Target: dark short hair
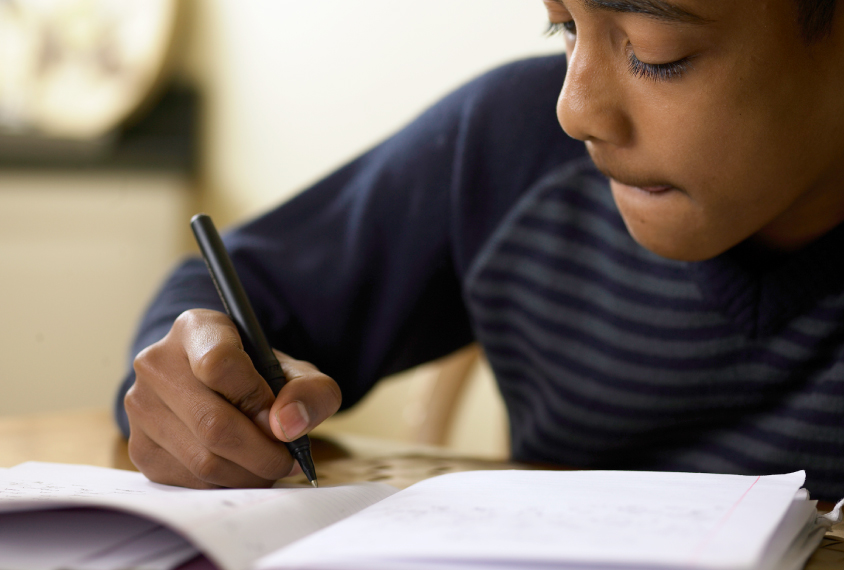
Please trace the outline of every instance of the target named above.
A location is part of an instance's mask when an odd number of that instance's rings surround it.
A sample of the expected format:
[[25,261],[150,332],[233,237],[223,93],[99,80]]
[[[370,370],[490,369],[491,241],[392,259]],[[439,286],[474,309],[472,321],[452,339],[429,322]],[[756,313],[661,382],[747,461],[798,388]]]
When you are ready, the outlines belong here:
[[818,40],[828,35],[831,31],[837,0],[797,0],[798,8],[798,21],[804,38],[809,42]]

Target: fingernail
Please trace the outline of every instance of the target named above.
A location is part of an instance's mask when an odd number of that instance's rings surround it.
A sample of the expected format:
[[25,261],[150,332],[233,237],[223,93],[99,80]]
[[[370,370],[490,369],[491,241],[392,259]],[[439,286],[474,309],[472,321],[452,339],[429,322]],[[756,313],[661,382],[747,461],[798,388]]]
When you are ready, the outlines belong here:
[[308,413],[304,405],[297,400],[286,405],[277,413],[276,418],[279,425],[285,437],[288,441],[292,441],[300,436],[304,431],[308,425],[309,421]]

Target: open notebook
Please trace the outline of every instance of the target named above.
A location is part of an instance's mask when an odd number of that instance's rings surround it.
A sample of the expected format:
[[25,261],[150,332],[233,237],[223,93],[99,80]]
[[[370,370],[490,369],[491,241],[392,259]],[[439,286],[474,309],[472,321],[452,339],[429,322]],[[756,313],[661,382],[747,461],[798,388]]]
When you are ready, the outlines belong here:
[[370,569],[587,568],[736,569],[783,570],[800,568],[839,514],[839,509],[821,518],[802,487],[805,473],[757,477],[729,475],[595,471],[565,472],[537,471],[476,471],[438,476],[400,491],[383,484],[367,483],[329,488],[279,488],[263,490],[195,491],[153,484],[137,473],[90,467],[28,462],[0,473],[0,569],[26,570],[142,568],[152,570],[173,568],[201,551],[223,570],[322,569]]

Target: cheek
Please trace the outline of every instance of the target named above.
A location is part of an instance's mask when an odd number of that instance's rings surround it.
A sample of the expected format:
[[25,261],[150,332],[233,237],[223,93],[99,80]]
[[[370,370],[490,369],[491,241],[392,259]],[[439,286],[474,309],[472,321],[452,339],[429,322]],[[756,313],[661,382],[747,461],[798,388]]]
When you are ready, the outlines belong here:
[[658,254],[676,259],[697,260],[713,257],[752,235],[787,207],[793,198],[794,156],[789,150],[793,144],[784,139],[782,127],[771,116],[767,105],[743,106],[741,94],[715,84],[683,92],[681,96],[643,97],[640,93],[631,97],[631,115],[636,119],[635,161],[643,165],[642,170],[653,172],[682,190],[660,196],[651,196],[614,187],[614,196],[630,232],[639,243]]
[[806,172],[814,167],[817,159],[811,144],[806,144],[821,113],[813,113],[812,109],[817,106],[806,100],[806,86],[793,78],[784,78],[781,67],[746,55],[724,62],[716,70],[713,63],[704,62],[685,79],[673,85],[659,86],[631,83],[629,87],[637,131],[644,151],[692,189],[700,187],[699,194],[690,196],[704,204],[714,200],[737,204],[769,201],[774,193],[782,201],[790,199],[783,187],[807,184]]
[[[637,151],[643,156],[643,160],[665,174],[668,180],[682,187],[717,186],[734,176],[733,165],[741,164],[744,160],[736,155],[736,147],[747,146],[740,142],[748,133],[742,124],[742,116],[725,104],[723,95],[710,90],[705,87],[684,89],[671,85],[652,90],[651,94],[641,87],[631,98],[630,113],[635,125]],[[708,190],[703,194],[691,198],[703,200],[709,194]]]

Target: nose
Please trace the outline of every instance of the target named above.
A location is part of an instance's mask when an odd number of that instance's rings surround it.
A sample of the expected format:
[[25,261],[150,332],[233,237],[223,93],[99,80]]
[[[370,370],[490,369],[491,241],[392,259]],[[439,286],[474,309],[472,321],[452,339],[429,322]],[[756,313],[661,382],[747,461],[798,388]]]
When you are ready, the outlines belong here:
[[600,46],[589,46],[579,39],[569,54],[567,74],[557,105],[557,114],[560,125],[569,136],[581,140],[596,143],[605,143],[617,146],[625,146],[630,142],[632,135],[632,125],[624,110],[622,90],[610,59],[601,53]]

